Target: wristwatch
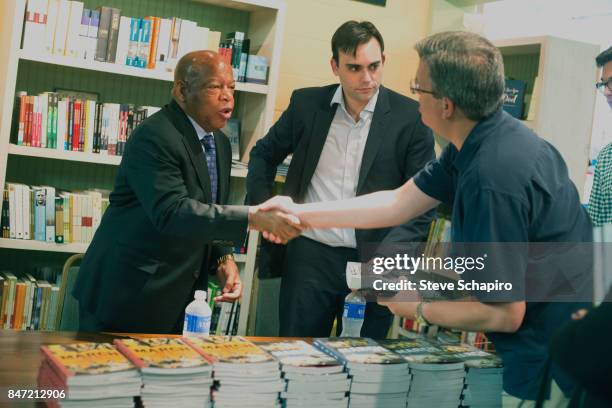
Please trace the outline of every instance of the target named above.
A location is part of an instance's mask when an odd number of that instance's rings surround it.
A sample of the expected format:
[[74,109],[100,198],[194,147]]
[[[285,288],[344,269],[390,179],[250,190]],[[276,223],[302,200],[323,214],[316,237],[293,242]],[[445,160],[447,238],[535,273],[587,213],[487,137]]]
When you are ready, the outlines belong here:
[[224,263],[229,260],[234,260],[234,258],[233,254],[230,253],[228,254],[223,255],[217,259],[217,267],[218,267]]
[[424,317],[423,312],[423,306],[426,302],[422,302],[424,301],[418,303],[417,308],[416,306],[415,319],[416,323],[423,325],[430,325],[430,322]]

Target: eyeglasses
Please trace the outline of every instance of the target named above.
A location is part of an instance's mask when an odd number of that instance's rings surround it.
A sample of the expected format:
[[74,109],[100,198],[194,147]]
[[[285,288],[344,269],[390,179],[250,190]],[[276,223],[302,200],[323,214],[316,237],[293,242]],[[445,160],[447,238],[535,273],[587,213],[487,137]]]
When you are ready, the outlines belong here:
[[605,81],[597,82],[595,85],[597,89],[597,90],[603,94],[605,93],[605,88],[609,89],[607,90],[611,92],[612,92],[612,77],[610,78],[609,78]]
[[435,92],[431,90],[429,90],[421,89],[419,84],[417,84],[415,79],[412,79],[410,83],[410,88],[411,92],[415,95],[424,93],[429,94],[430,94],[436,98],[439,98],[439,95]]

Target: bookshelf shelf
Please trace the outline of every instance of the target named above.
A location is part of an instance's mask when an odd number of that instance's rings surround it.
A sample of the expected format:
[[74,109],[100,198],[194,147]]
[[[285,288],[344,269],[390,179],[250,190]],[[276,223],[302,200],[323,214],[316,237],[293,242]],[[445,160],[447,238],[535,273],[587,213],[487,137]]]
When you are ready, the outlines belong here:
[[9,144],[8,153],[14,155],[62,160],[63,160],[110,165],[119,165],[121,161],[121,156],[114,156],[102,154],[73,151],[68,151],[36,147],[22,146],[13,144]]
[[[13,144],[9,144],[8,153],[12,155],[32,157],[71,161],[116,166],[120,164],[122,157],[95,153],[90,153],[71,151],[67,151],[52,149],[17,145]],[[231,173],[231,177],[242,178],[246,178],[248,170],[232,168]]]
[[[69,253],[85,253],[89,245],[86,243],[72,243],[62,244],[50,243],[34,240],[10,239],[4,238],[0,238],[0,248],[7,249],[29,250],[34,251],[58,252]],[[247,263],[247,254],[234,254],[235,261],[238,263]]]
[[33,240],[28,240],[12,239],[0,238],[0,248],[11,249],[54,252],[73,253],[84,253],[88,246],[88,244],[78,243],[56,244]]
[[[40,54],[29,52],[26,50],[18,50],[18,56],[20,60],[24,60],[69,67],[88,70],[135,77],[169,82],[173,82],[173,73],[165,71],[132,67],[119,64],[85,60],[63,56]],[[240,82],[236,82],[236,91],[267,95],[270,88],[266,85]]]

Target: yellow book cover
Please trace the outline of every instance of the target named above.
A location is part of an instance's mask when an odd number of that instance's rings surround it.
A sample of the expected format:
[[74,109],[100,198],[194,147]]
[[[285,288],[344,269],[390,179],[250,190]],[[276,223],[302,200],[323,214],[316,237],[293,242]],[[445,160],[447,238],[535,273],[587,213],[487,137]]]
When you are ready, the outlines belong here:
[[135,370],[135,366],[131,362],[109,343],[97,343],[89,342],[87,343],[61,344],[42,346],[41,350],[46,357],[48,362],[54,367],[56,373],[60,374],[65,381],[68,377],[82,375],[89,376],[94,375],[115,373],[124,371]]
[[188,345],[183,342],[181,338],[170,338],[160,337],[158,338],[136,339],[116,339],[114,342],[118,349],[138,367],[142,369],[152,368],[156,369],[169,370],[192,368],[210,368],[209,362]]
[[221,336],[212,336],[203,338],[191,338],[185,339],[186,343],[190,344],[193,348],[210,361],[216,363],[243,364],[264,363],[273,362],[276,360],[267,352],[253,343],[241,337]]

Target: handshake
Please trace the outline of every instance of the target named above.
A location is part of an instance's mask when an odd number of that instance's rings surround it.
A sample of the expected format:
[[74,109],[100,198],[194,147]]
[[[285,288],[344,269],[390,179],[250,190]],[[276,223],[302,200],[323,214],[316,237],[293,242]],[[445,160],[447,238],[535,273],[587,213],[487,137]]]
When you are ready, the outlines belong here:
[[290,197],[282,196],[277,196],[257,206],[253,206],[249,207],[248,223],[250,229],[260,231],[265,239],[277,244],[284,244],[301,234],[309,226],[299,219],[298,212],[299,205],[294,203]]

